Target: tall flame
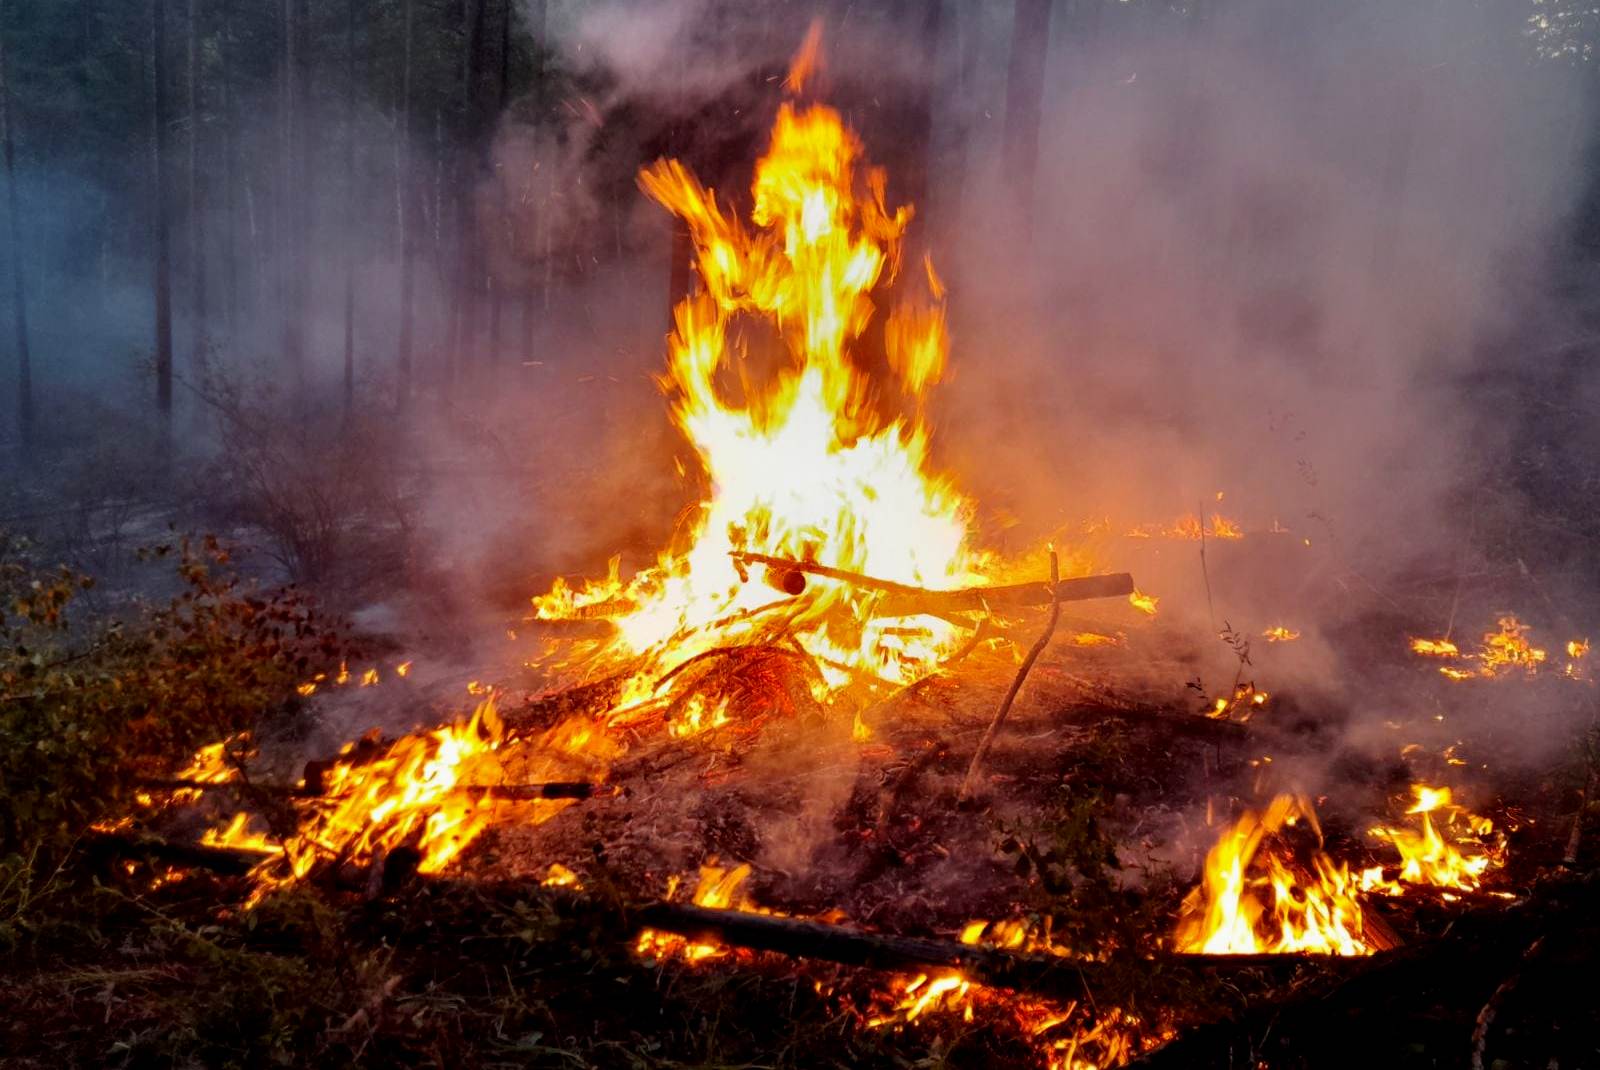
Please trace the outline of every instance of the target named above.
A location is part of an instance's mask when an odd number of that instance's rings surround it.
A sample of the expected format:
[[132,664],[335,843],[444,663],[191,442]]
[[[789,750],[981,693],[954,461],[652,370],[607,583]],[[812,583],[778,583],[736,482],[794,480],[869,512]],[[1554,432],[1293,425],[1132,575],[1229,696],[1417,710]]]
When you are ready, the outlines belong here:
[[[754,553],[797,559],[906,584],[947,587],[974,580],[979,562],[966,543],[970,506],[946,478],[931,474],[924,394],[942,376],[947,348],[942,286],[929,263],[898,288],[922,295],[888,310],[882,331],[887,372],[875,382],[862,371],[857,345],[875,314],[874,289],[897,273],[910,207],[887,208],[885,172],[861,165],[862,146],[834,109],[785,102],[778,111],[768,150],[756,166],[749,227],[677,161],[659,161],[638,177],[644,192],[688,224],[702,290],[678,303],[662,387],[670,398],[672,419],[693,448],[705,473],[706,495],[686,521],[681,546],[627,582],[614,575],[577,592],[561,584],[533,602],[541,618],[570,617],[597,603],[623,608],[608,656],[681,659],[758,634],[777,601],[791,633],[819,665],[829,688],[860,672],[899,684],[921,675],[957,641],[951,624],[918,617],[915,642],[863,610],[869,596],[829,578],[808,577],[803,597],[780,602],[762,579],[765,565],[746,565],[732,555]],[[764,337],[780,339],[789,359],[781,370],[762,379],[745,359]],[[650,673],[639,672],[622,705],[648,698]]]

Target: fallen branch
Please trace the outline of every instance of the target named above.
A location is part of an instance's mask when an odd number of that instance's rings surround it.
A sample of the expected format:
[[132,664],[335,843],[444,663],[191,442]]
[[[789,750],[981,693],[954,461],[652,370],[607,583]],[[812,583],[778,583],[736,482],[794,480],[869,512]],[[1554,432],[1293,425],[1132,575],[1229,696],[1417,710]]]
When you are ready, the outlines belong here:
[[[634,916],[638,927],[680,935],[693,942],[721,945],[888,971],[957,970],[976,983],[1067,999],[1084,999],[1087,989],[1111,967],[1107,963],[1052,955],[1023,953],[947,940],[877,933],[824,922],[658,901],[643,908]],[[1354,960],[1332,956],[1300,955],[1203,955],[1173,954],[1160,957],[1162,964],[1199,971],[1228,973],[1295,968],[1311,963],[1337,966]]]
[[[1051,603],[1051,609],[1046,628],[1027,653],[998,709],[980,741],[965,775],[958,794],[958,802],[966,802],[971,798],[974,782],[999,730],[1003,724],[1018,693],[1033,665],[1052,637],[1060,615],[1060,598]],[[1059,590],[1058,558],[1053,548],[1050,552],[1050,588]]]

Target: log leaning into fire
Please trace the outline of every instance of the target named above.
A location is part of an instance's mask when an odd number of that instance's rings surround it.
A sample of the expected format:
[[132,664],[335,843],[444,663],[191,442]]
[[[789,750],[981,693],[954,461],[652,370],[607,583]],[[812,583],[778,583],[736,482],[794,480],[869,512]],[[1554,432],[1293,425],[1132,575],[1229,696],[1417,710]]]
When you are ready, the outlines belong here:
[[[959,970],[966,979],[987,986],[1013,989],[1064,999],[1080,999],[1109,968],[1106,963],[1052,955],[1023,953],[947,940],[877,933],[824,922],[658,901],[639,910],[634,918],[639,927],[672,933],[694,941],[888,971]],[[1204,955],[1174,954],[1161,957],[1165,965],[1207,972],[1225,972],[1296,969],[1309,963],[1344,966],[1353,960],[1336,956],[1298,955]]]
[[1132,595],[1135,587],[1130,573],[1115,573],[1058,580],[1050,584],[1040,582],[944,590],[935,590],[889,581],[815,563],[750,552],[733,552],[735,564],[761,564],[782,580],[773,584],[786,591],[794,584],[793,575],[818,575],[885,595],[873,611],[876,616],[905,616],[921,614],[974,613]]

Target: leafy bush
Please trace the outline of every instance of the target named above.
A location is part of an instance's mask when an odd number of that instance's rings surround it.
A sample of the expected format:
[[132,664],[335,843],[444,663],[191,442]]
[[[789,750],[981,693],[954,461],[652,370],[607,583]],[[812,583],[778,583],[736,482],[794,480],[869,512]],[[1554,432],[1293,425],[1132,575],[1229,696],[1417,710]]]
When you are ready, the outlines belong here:
[[253,727],[266,715],[295,703],[297,685],[341,656],[342,641],[296,589],[264,593],[229,572],[227,551],[210,536],[196,542],[187,539],[144,552],[153,559],[175,558],[181,589],[165,604],[141,605],[113,619],[74,620],[74,599],[94,581],[69,570],[43,571],[28,563],[23,543],[0,539],[0,856],[30,857],[47,866],[92,823],[126,812],[139,780],[177,767],[201,745]]

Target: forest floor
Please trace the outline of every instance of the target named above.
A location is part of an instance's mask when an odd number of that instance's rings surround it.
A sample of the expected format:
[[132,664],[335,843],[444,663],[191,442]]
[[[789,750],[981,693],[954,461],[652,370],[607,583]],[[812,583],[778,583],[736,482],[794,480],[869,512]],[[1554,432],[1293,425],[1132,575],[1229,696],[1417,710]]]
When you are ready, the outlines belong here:
[[[1313,685],[1275,692],[1245,724],[1201,716],[1213,700],[1194,685],[1201,652],[1193,627],[1089,609],[1067,616],[984,769],[977,806],[959,806],[956,790],[1016,661],[1007,643],[979,649],[964,665],[870,707],[864,743],[839,715],[762,713],[682,741],[642,740],[616,788],[534,824],[511,807],[442,874],[375,886],[330,873],[247,906],[251,880],[155,860],[66,851],[49,867],[11,865],[0,898],[4,1066],[1093,1066],[1146,1054],[1158,1066],[1341,1066],[1600,1066],[1600,1017],[1574,977],[1594,969],[1595,832],[1566,860],[1574,819],[1585,813],[1594,684],[1554,672],[1452,682],[1403,650],[1444,591],[1354,617],[1327,640],[1345,663],[1365,666],[1361,687],[1337,696]],[[1208,849],[1240,808],[1310,782],[1328,852],[1357,866],[1377,856],[1366,830],[1417,782],[1449,782],[1508,833],[1507,860],[1476,895],[1371,897],[1367,907],[1402,943],[1362,971],[1310,961],[1289,967],[1198,973],[1163,962],[1181,904]],[[637,912],[667,894],[670,879],[751,864],[740,894],[765,911],[948,941],[975,920],[1048,925],[1056,943],[1093,950],[1100,965],[1076,1001],[984,988],[916,1008],[912,975],[726,948],[701,960],[639,942]],[[500,683],[503,716],[531,728],[550,723],[550,696],[516,673]],[[282,740],[319,739],[314,706],[275,716]],[[1506,599],[1500,589],[1464,601],[1466,617]],[[546,883],[552,862],[574,873],[573,884]]]

